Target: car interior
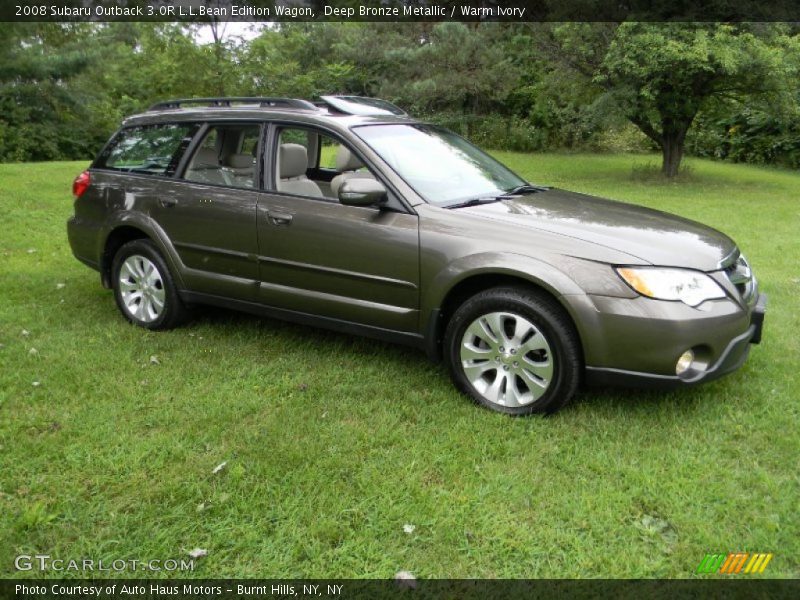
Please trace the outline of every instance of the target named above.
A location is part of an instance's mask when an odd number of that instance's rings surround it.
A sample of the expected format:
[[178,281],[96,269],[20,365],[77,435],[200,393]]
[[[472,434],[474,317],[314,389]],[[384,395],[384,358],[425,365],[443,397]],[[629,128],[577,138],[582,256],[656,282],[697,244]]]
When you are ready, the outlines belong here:
[[312,130],[285,128],[280,131],[276,170],[279,174],[276,186],[278,191],[326,199],[337,200],[339,189],[345,180],[351,178],[374,178],[361,161],[345,146],[338,143],[329,137]]
[[[342,184],[349,179],[360,178],[374,178],[359,159],[346,147],[319,133],[304,129],[285,128],[281,130],[276,158],[276,171],[279,175],[276,184],[277,191],[311,197],[336,200]],[[207,133],[189,163],[183,178],[195,182],[254,189],[258,147],[259,127],[225,125],[212,127]]]
[[259,126],[217,126],[210,128],[191,160],[184,175],[185,179],[202,183],[248,188],[256,187],[255,176],[260,130]]

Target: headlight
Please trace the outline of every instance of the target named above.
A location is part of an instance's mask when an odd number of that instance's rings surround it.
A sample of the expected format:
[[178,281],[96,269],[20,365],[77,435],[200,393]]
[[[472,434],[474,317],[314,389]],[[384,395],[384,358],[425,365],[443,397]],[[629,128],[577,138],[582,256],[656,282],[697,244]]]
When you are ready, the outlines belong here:
[[725,297],[725,292],[712,278],[702,272],[685,269],[650,267],[620,267],[615,269],[619,276],[638,293],[651,298],[663,300],[679,300],[690,306],[695,307],[707,300]]

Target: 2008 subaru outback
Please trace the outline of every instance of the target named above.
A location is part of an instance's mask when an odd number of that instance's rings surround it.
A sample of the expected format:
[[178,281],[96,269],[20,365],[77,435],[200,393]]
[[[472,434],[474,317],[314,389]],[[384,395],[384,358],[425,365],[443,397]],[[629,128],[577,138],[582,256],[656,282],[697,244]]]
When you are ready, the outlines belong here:
[[151,329],[172,328],[184,318],[187,304],[213,304],[418,346],[446,361],[456,385],[486,407],[510,414],[552,412],[565,405],[581,382],[670,386],[708,381],[738,368],[761,335],[765,303],[745,258],[729,237],[701,224],[652,210],[531,184],[450,131],[414,120],[386,101],[348,96],[328,97],[317,103],[287,98],[216,98],[164,102],[126,120],[88,170],[74,180],[75,214],[67,224],[74,256],[101,273],[102,284],[113,289],[120,311],[132,323]]

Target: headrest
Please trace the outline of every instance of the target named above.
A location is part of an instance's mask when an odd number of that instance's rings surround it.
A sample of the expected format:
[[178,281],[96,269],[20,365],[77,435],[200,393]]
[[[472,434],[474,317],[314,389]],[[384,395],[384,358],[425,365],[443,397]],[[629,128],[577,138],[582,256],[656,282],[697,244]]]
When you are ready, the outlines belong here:
[[305,147],[299,144],[289,143],[281,145],[279,150],[280,178],[284,179],[297,177],[306,173],[308,166],[307,151]]
[[354,171],[362,167],[363,163],[344,146],[340,145],[337,152],[336,161],[336,166],[338,171]]
[[254,166],[254,157],[250,154],[231,154],[228,158],[227,162],[230,167],[237,169],[245,169]]
[[219,159],[216,150],[209,148],[201,147],[197,152],[192,162],[192,168],[213,167],[219,167]]

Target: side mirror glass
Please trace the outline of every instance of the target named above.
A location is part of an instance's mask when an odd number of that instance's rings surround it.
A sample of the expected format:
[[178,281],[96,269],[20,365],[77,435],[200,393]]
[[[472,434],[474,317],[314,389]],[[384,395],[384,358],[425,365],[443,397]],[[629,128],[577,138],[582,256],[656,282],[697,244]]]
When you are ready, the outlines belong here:
[[340,203],[344,205],[357,206],[369,206],[381,204],[387,200],[387,192],[383,184],[376,180],[371,178],[351,178],[344,181],[339,189],[338,195]]

